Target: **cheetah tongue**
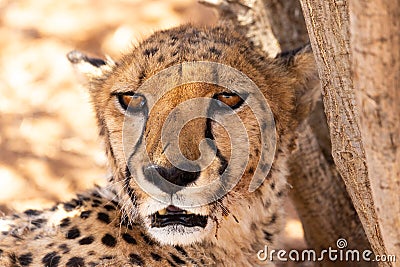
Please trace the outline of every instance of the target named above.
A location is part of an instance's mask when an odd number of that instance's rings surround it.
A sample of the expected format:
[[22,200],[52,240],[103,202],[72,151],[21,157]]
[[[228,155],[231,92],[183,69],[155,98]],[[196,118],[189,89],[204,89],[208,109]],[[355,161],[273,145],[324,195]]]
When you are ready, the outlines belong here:
[[204,228],[206,228],[205,227],[207,223],[207,216],[198,215],[194,214],[171,214],[161,215],[156,213],[151,216],[151,227],[158,227],[158,228],[167,226],[171,225],[175,225],[179,224],[188,227],[193,227],[198,226]]

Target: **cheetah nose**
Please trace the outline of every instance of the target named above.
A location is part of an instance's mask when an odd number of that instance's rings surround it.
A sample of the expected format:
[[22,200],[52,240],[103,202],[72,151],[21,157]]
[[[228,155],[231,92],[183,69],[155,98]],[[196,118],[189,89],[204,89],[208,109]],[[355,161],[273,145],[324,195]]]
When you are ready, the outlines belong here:
[[[186,171],[181,169],[174,166],[169,168],[167,168],[157,165],[151,165],[144,168],[143,171],[146,180],[150,182],[156,186],[164,192],[169,194],[173,194],[181,190],[185,187],[197,180],[200,174],[200,171]],[[197,170],[200,168],[197,166],[192,166],[191,170],[192,168]]]

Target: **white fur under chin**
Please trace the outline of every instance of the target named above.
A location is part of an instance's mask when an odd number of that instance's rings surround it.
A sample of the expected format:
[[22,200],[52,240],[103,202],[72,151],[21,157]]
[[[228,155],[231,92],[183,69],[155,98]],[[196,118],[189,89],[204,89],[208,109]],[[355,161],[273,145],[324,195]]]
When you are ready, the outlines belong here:
[[164,227],[147,227],[149,234],[162,245],[180,245],[184,246],[203,241],[206,237],[206,236],[210,235],[216,224],[209,218],[208,218],[206,227],[204,228],[196,226],[197,227],[186,227],[182,225],[172,225]]

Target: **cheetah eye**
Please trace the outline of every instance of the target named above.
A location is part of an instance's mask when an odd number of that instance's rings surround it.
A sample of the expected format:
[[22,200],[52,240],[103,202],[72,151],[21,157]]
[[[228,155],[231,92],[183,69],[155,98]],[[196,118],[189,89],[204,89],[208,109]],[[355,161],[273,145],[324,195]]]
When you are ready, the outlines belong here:
[[234,93],[228,93],[224,92],[216,95],[215,98],[216,99],[221,102],[230,107],[233,109],[235,109],[239,107],[243,104],[244,100],[238,95]]
[[129,93],[119,94],[117,96],[118,102],[121,107],[124,111],[137,112],[141,110],[145,107],[146,101],[145,97],[139,94]]

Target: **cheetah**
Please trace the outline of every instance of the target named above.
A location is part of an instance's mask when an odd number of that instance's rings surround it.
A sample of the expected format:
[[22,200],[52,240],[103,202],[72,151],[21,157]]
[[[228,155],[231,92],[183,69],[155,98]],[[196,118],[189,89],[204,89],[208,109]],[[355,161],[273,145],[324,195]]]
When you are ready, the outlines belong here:
[[[266,245],[272,248],[278,243],[284,220],[283,204],[288,190],[286,159],[295,146],[295,129],[305,119],[312,105],[318,81],[313,55],[308,47],[271,58],[231,27],[223,24],[205,27],[188,24],[156,32],[117,60],[94,58],[77,51],[70,52],[67,57],[83,78],[88,89],[98,122],[99,134],[103,142],[112,174],[106,187],[96,187],[67,202],[57,204],[48,210],[29,210],[0,219],[0,266],[65,266],[69,267],[88,266],[274,266],[273,262],[257,260],[257,252]],[[275,145],[262,155],[265,132],[274,133],[269,137]],[[257,186],[249,190],[258,169],[264,176],[256,182]],[[236,89],[232,90],[219,84],[228,79]],[[249,145],[243,145],[239,129],[244,130]],[[255,98],[248,86],[256,86],[261,94]],[[230,180],[241,164],[242,170],[237,180]],[[198,77],[190,82],[180,83],[189,74]],[[173,87],[162,92],[159,97],[154,97],[165,87]],[[227,183],[220,178],[227,172]],[[181,126],[173,125],[183,117]],[[230,77],[230,71],[241,75]],[[240,82],[238,76],[250,82]],[[165,130],[165,123],[172,126]],[[269,156],[272,162],[263,160]]]

